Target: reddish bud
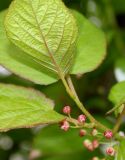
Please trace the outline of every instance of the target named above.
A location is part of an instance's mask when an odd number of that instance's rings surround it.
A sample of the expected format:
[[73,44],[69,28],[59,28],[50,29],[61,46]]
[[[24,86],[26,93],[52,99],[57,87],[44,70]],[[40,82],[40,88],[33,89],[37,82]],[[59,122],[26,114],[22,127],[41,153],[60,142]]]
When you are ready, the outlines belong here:
[[83,137],[84,136],[87,134],[87,131],[83,129],[81,129],[79,133],[79,136]]
[[71,107],[69,106],[65,106],[63,109],[63,113],[68,114],[72,113],[71,112]]
[[65,120],[61,122],[61,129],[65,131],[69,131],[68,130],[70,126],[69,122]]
[[82,114],[78,116],[78,122],[80,123],[84,123],[86,120],[86,116]]
[[97,129],[94,128],[91,133],[93,136],[96,136],[98,133]]
[[88,149],[89,151],[93,151],[94,150],[92,142],[90,140],[86,139],[83,143],[84,147]]
[[99,158],[97,157],[93,157],[92,160],[99,160]]
[[108,139],[110,139],[114,136],[113,135],[112,131],[108,130],[104,132],[104,136]]
[[114,156],[115,155],[115,151],[113,147],[108,147],[106,150],[107,155]]
[[93,140],[92,144],[93,144],[94,149],[98,148],[99,147],[99,143],[98,140]]

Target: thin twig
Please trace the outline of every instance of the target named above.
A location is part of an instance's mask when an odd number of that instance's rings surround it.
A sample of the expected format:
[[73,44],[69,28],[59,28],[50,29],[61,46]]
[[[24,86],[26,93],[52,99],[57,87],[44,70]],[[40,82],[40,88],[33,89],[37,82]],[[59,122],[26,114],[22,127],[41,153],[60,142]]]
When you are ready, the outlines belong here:
[[95,127],[99,127],[100,129],[104,130],[104,131],[108,129],[108,128],[99,122],[87,111],[85,107],[81,102],[79,99],[74,87],[74,86],[70,77],[69,75],[68,78],[68,85],[67,82],[64,77],[63,79],[62,77],[62,81],[65,87],[67,92],[79,108],[87,117],[90,121],[90,122],[94,124]]
[[125,114],[125,106],[124,104],[124,108],[122,112],[119,116],[116,122],[116,125],[114,126],[113,133],[116,134],[119,129],[120,126],[122,122],[123,118]]

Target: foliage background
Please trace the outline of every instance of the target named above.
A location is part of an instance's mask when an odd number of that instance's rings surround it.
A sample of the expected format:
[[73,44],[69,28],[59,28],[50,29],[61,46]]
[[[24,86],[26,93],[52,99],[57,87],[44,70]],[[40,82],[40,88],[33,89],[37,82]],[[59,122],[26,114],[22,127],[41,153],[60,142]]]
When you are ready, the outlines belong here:
[[[66,5],[70,8],[75,8],[87,17],[91,21],[105,32],[107,39],[107,54],[106,58],[100,67],[94,71],[90,73],[83,75],[73,76],[73,81],[81,101],[83,101],[90,111],[90,112],[94,114],[97,119],[108,125],[113,124],[115,116],[111,115],[104,118],[104,113],[111,109],[112,105],[107,98],[110,88],[118,81],[125,80],[125,56],[125,48],[124,44],[125,40],[125,0],[76,0],[65,0]],[[33,160],[33,156],[40,155],[39,160],[60,160],[65,158],[65,160],[75,159],[80,160],[84,159],[88,160],[92,158],[92,155],[99,155],[102,157],[100,150],[95,151],[95,153],[89,154],[82,146],[82,139],[78,137],[78,130],[72,130],[67,133],[60,131],[57,126],[47,127],[44,126],[32,129],[23,129],[15,130],[0,134],[0,160],[25,160],[29,159]],[[8,74],[6,75],[2,73],[2,67],[1,69],[0,80],[1,82],[33,87],[43,92],[51,98],[55,100],[56,105],[55,109],[59,112],[61,112],[63,106],[67,104],[72,106],[73,110],[73,115],[76,116],[81,112],[76,109],[75,105],[68,97],[63,86],[62,86],[60,82],[55,83],[46,87],[45,86],[35,85],[32,83],[24,80],[12,74]],[[6,9],[12,0],[1,0],[0,6],[0,10]]]

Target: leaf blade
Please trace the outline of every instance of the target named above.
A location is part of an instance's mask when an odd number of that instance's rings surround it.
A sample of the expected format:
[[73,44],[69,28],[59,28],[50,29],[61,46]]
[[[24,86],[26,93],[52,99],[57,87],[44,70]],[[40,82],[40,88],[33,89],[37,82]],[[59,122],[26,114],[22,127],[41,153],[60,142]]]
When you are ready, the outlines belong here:
[[0,131],[6,131],[11,129],[20,128],[28,128],[43,124],[52,123],[57,123],[63,119],[64,119],[64,117],[53,110],[54,104],[51,100],[47,98],[42,94],[40,92],[30,88],[28,89],[24,87],[19,87],[12,85],[8,85],[0,84]]
[[104,59],[106,55],[106,42],[105,38],[104,33],[91,23],[81,14],[78,12],[74,10],[72,10],[72,12],[77,21],[79,32],[78,38],[76,46],[77,49],[74,64],[70,72],[72,74],[82,74],[93,71],[94,70],[101,64]]
[[56,74],[60,72],[67,73],[72,64],[72,60],[74,56],[76,37],[77,39],[77,28],[76,23],[72,15],[69,11],[64,5],[61,0],[49,0],[45,1],[43,0],[37,1],[39,0],[33,1],[27,0],[19,1],[21,0],[16,0],[14,1],[13,1],[9,8],[8,13],[5,20],[5,25],[8,37],[9,37],[11,41],[23,50],[28,54],[41,61],[41,64],[46,63],[45,68],[50,69]]
[[57,81],[58,80],[57,76],[54,75],[50,73],[48,74],[47,70],[45,74],[45,71],[44,73],[42,67],[30,57],[26,55],[26,53],[22,51],[18,48],[16,47],[11,43],[9,41],[6,36],[6,35],[3,23],[4,22],[4,18],[6,13],[6,9],[5,11],[0,12],[0,41],[1,39],[0,48],[0,64],[6,68],[6,69],[10,71],[16,75],[20,77],[28,80],[37,84],[45,84],[45,85],[53,83]]
[[116,115],[122,111],[124,107],[124,105],[121,105],[125,103],[125,91],[124,93],[125,87],[125,81],[121,81],[123,82],[120,82],[113,86],[111,89],[108,97],[109,99],[115,106],[116,107],[115,112]]

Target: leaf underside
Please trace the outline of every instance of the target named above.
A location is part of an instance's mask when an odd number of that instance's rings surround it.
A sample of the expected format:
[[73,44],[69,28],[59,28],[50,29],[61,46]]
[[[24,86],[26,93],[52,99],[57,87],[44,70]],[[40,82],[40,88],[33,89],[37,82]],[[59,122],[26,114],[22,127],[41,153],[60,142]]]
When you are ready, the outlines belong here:
[[[64,75],[68,72],[72,74],[80,74],[92,71],[101,63],[105,56],[106,51],[104,34],[92,24],[82,15],[76,11],[72,10],[73,15],[76,19],[79,31],[78,40],[76,44],[76,51],[75,49],[75,45],[77,34],[77,29],[75,21],[68,9],[64,5],[60,0],[49,0],[49,4],[47,1],[39,0],[40,4],[38,6],[38,0],[31,3],[28,2],[31,0],[15,0],[11,5],[9,9],[8,13],[6,17],[5,23],[7,34],[10,40],[20,48],[16,48],[13,44],[8,41],[4,31],[3,22],[3,11],[0,15],[1,19],[0,25],[1,29],[0,32],[1,36],[0,53],[0,62],[3,66],[17,75],[38,84],[43,84],[47,85],[56,82],[59,78],[56,72],[61,71]],[[41,30],[45,37],[41,36]],[[40,21],[39,26],[36,20]],[[50,49],[52,54],[47,50]],[[45,14],[45,9],[47,10]]]
[[61,0],[24,0],[14,0],[11,4],[8,11],[5,21],[5,26],[8,36],[13,43],[19,47],[34,59],[34,61],[42,66],[44,72],[44,68],[51,72],[58,75],[60,71],[65,75],[69,70],[73,62],[74,57],[75,53],[75,46],[77,35],[77,28],[75,20],[73,16],[65,6]]
[[42,94],[40,92],[30,88],[28,89],[23,87],[19,87],[12,85],[10,85],[0,84],[0,132],[5,131],[16,128],[28,128],[36,126],[43,124],[53,123],[57,123],[64,119],[64,117],[53,110],[54,104],[51,100],[47,98]]
[[6,35],[3,22],[4,22],[4,18],[6,13],[6,10],[0,13],[0,64],[13,73],[21,77],[33,82],[37,84],[46,84],[44,85],[50,84],[58,80],[58,77],[51,73],[48,73],[44,68],[44,72],[43,73],[43,68],[40,64],[36,63],[33,59],[24,52],[22,51],[11,43],[8,39]]

